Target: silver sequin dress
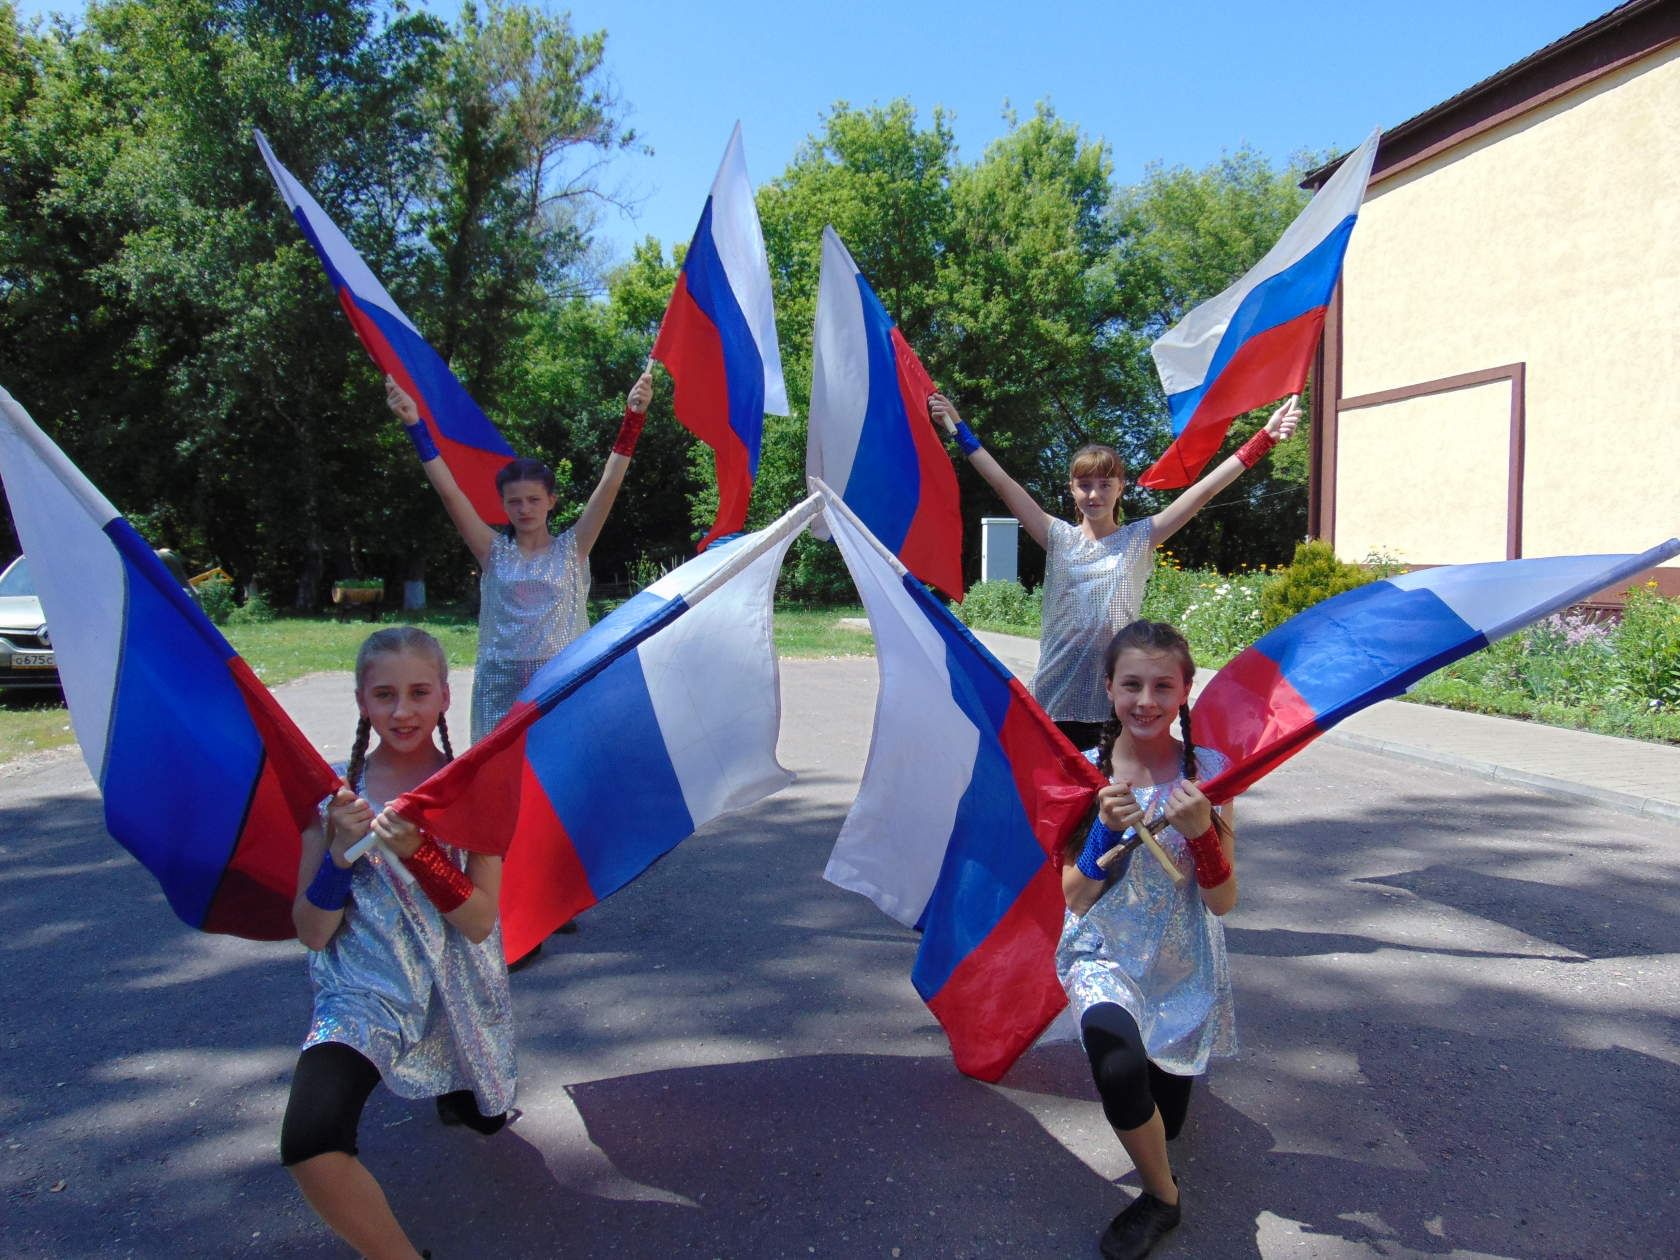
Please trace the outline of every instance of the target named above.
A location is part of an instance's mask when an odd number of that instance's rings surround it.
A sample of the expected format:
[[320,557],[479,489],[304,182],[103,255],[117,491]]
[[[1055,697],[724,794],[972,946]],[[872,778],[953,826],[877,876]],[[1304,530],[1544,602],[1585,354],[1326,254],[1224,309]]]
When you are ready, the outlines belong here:
[[1105,722],[1113,708],[1103,689],[1102,656],[1113,634],[1138,617],[1154,558],[1149,518],[1130,522],[1101,540],[1088,539],[1078,527],[1051,517],[1048,534],[1039,662],[1029,689],[1040,704],[1056,721]]
[[[1077,1017],[1098,1003],[1117,1003],[1137,1021],[1149,1058],[1167,1072],[1187,1076],[1205,1073],[1210,1057],[1230,1057],[1238,1052],[1229,971],[1222,922],[1204,907],[1194,876],[1194,861],[1180,832],[1167,825],[1154,833],[1188,878],[1176,887],[1152,855],[1142,846],[1132,852],[1125,872],[1081,918],[1067,911],[1056,955],[1057,971]],[[1150,818],[1170,794],[1175,782],[1133,789],[1140,806]],[[1197,746],[1196,759],[1200,778],[1205,780],[1227,765],[1221,753]]]
[[591,581],[587,561],[578,555],[574,530],[569,529],[556,536],[546,550],[533,557],[524,554],[515,540],[498,531],[480,580],[479,641],[472,698],[471,739],[477,743],[497,725],[538,670],[588,628],[586,600]]
[[[354,1048],[377,1067],[386,1086],[401,1098],[423,1098],[471,1088],[481,1112],[489,1117],[508,1110],[515,1094],[514,1022],[499,925],[484,942],[475,945],[448,923],[401,866],[377,846],[352,866],[351,896],[344,918],[325,949],[309,954],[309,974],[314,990],[314,1015],[302,1048],[332,1041]],[[464,866],[464,852],[443,845],[450,857]]]

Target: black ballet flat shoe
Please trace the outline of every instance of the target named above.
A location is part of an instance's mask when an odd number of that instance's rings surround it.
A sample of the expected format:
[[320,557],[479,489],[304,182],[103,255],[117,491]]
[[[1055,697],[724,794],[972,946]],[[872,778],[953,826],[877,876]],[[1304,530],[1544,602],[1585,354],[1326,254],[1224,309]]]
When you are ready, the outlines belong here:
[[542,952],[542,946],[540,941],[535,947],[519,958],[509,963],[507,969],[510,974],[530,966]]
[[438,1119],[445,1126],[466,1126],[483,1136],[490,1136],[497,1132],[506,1124],[509,1114],[505,1112],[494,1116],[485,1116],[479,1110],[473,1093],[469,1090],[461,1090],[434,1097]]
[[578,933],[578,925],[576,919],[571,919],[562,924],[554,930],[553,935],[569,935]]
[[1149,1254],[1160,1240],[1181,1222],[1181,1204],[1168,1204],[1147,1192],[1142,1192],[1129,1206],[1115,1217],[1100,1239],[1100,1251],[1105,1260],[1139,1260]]

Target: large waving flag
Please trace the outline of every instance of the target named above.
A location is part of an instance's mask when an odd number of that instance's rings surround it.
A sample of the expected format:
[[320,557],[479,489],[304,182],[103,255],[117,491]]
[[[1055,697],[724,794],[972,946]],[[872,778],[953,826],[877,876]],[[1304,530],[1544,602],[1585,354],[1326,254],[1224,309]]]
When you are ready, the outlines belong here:
[[300,858],[300,833],[339,780],[143,539],[4,390],[0,390],[0,474],[51,632],[58,670],[82,754],[102,793],[107,830],[157,878],[174,913],[194,928],[256,939],[284,939],[295,935],[291,915]]
[[673,408],[679,421],[713,449],[720,501],[717,517],[700,545],[702,550],[718,537],[743,528],[759,459],[765,412],[786,416],[788,407],[778,345],[767,256],[742,149],[740,123],[735,125],[663,319],[651,357],[665,364],[673,379]]
[[415,401],[422,420],[455,479],[483,520],[495,526],[508,520],[495,484],[495,476],[515,454],[445,363],[405,315],[313,196],[280,164],[260,131],[255,136],[259,150],[290,210],[319,257],[358,338],[381,371],[391,376]]
[[1345,160],[1268,253],[1234,285],[1193,309],[1151,347],[1167,399],[1175,441],[1139,481],[1144,487],[1165,488],[1189,485],[1221,445],[1233,418],[1303,388],[1376,155],[1380,128]]
[[1065,909],[1056,854],[1085,816],[1104,778],[1063,737],[1022,686],[920,582],[904,573],[843,504],[830,497],[827,521],[863,598],[875,638],[881,683],[867,768],[825,872],[829,881],[864,894],[892,917],[923,932],[911,981],[947,1033],[959,1070],[995,1082],[1066,1005],[1053,960]]
[[1203,689],[1192,712],[1197,739],[1230,755],[1231,764],[1202,788],[1215,803],[1229,800],[1347,716],[1379,700],[1398,695],[1427,674],[1548,615],[1680,554],[1680,540],[1673,539],[1642,554],[1534,558],[1424,569],[1361,586],[1306,609],[1233,658]]
[[935,389],[930,377],[831,226],[825,228],[813,350],[813,375],[808,432],[807,473],[835,488],[871,533],[897,555],[909,572],[959,600],[963,597],[960,502],[954,470],[930,421],[927,398]]
[[785,550],[821,506],[814,496],[766,529],[719,545],[662,578],[590,629],[539,672],[496,730],[417,789],[392,804],[399,812],[454,843],[493,844],[506,851],[500,910],[507,957],[519,958],[574,915],[627,884],[704,823],[779,790],[793,778],[775,759],[780,713],[777,660],[771,636],[771,602]]

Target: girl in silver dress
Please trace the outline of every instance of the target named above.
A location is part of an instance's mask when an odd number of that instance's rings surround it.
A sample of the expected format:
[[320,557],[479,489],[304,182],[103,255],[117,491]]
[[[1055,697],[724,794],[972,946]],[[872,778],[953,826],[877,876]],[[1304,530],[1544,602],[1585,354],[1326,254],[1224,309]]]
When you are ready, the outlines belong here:
[[[429,838],[382,804],[419,785],[452,758],[444,714],[450,699],[443,647],[430,635],[411,627],[390,627],[368,637],[357,656],[355,682],[360,719],[345,780],[303,837],[294,922],[309,955],[314,1012],[296,1068],[281,1134],[281,1157],[321,1220],[361,1254],[372,1257],[418,1256],[369,1170],[357,1158],[357,1130],[366,1099],[381,1080],[400,1098],[433,1098],[442,1123],[467,1125],[487,1137],[502,1128],[515,1088],[512,1012],[498,922],[501,858],[457,850]],[[371,830],[378,839],[372,850],[351,865],[345,853]]]
[[[1229,805],[1214,810],[1197,785],[1226,765],[1220,753],[1193,744],[1188,695],[1195,668],[1185,639],[1164,622],[1136,621],[1115,635],[1105,650],[1101,675],[1111,714],[1091,757],[1111,783],[1099,792],[1097,817],[1088,835],[1073,842],[1062,872],[1067,911],[1057,953],[1058,974],[1080,1019],[1081,1035],[1106,1116],[1139,1172],[1143,1192],[1111,1222],[1100,1243],[1104,1257],[1142,1257],[1180,1220],[1181,1206],[1166,1147],[1183,1124],[1193,1078],[1206,1070],[1210,1058],[1234,1055],[1236,1042],[1229,973],[1221,919],[1238,901]],[[1125,832],[1146,820],[1179,871],[1175,879],[1148,853],[1139,855],[1123,842]],[[1097,860],[1117,849],[1106,868]]]
[[506,532],[488,525],[479,516],[427,436],[413,399],[387,375],[387,400],[418,450],[427,476],[481,570],[479,636],[471,712],[471,739],[476,743],[499,723],[536,671],[587,628],[586,599],[590,583],[588,558],[622,485],[653,391],[651,372],[644,372],[628,394],[623,424],[596,487],[575,524],[558,535],[550,534],[549,517],[558,502],[553,471],[536,459],[515,459],[497,475],[497,487],[510,522]]
[[1295,430],[1299,416],[1296,397],[1288,399],[1250,440],[1155,516],[1123,524],[1118,515],[1126,474],[1123,462],[1111,446],[1089,444],[1076,452],[1069,468],[1069,490],[1079,511],[1074,524],[1047,513],[986,451],[946,397],[936,393],[929,398],[930,414],[954,437],[972,465],[1001,498],[1028,536],[1046,550],[1040,654],[1031,692],[1077,749],[1091,748],[1110,709],[1100,684],[1103,649],[1115,633],[1138,616],[1156,549],[1180,530],[1205,504]]

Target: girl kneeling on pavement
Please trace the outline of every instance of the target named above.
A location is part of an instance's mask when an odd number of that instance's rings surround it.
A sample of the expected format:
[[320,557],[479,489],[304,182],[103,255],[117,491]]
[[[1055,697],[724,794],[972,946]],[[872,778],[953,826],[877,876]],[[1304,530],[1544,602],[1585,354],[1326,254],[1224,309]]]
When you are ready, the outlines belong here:
[[[409,626],[374,632],[362,645],[355,664],[355,687],[360,719],[342,787],[304,834],[294,921],[309,954],[314,1013],[296,1068],[281,1134],[281,1157],[312,1207],[332,1230],[366,1257],[413,1259],[417,1254],[372,1175],[357,1157],[357,1130],[365,1102],[381,1079],[399,1098],[434,1098],[440,1121],[494,1135],[503,1125],[516,1088],[511,1003],[497,917],[501,858],[456,850],[428,837],[382,804],[419,785],[453,757],[444,714],[450,702],[445,655],[436,638]],[[345,852],[371,830],[379,843],[351,864]]]
[[[1197,786],[1227,764],[1221,753],[1193,745],[1188,698],[1195,670],[1186,639],[1168,624],[1139,620],[1126,626],[1107,644],[1102,674],[1112,712],[1090,757],[1111,781],[1099,794],[1098,815],[1088,835],[1072,842],[1062,874],[1067,913],[1057,953],[1058,974],[1080,1019],[1081,1035],[1106,1116],[1139,1172],[1143,1192],[1110,1223],[1100,1242],[1103,1256],[1141,1258],[1181,1220],[1180,1196],[1166,1147],[1183,1126],[1194,1077],[1206,1071],[1209,1059],[1236,1053],[1231,988],[1221,919],[1238,901],[1230,807],[1213,808]],[[1176,883],[1150,853],[1133,845],[1106,869],[1096,859],[1123,843],[1124,832],[1145,820],[1186,879]]]

